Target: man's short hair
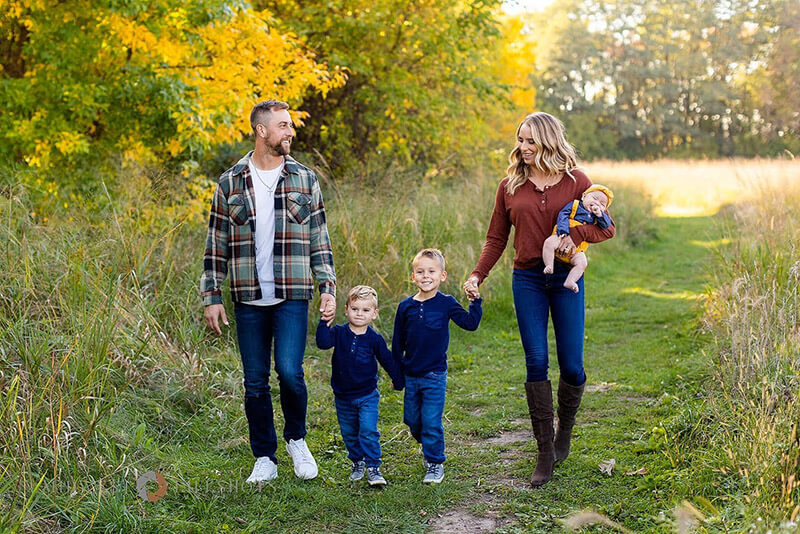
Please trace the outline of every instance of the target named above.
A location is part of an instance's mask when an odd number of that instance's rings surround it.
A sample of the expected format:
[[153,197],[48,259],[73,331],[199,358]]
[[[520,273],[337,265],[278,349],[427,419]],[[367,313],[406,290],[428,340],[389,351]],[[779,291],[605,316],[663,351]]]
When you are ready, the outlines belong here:
[[266,124],[271,113],[276,110],[288,110],[289,106],[286,102],[275,100],[266,100],[255,105],[252,110],[250,116],[251,128],[255,134],[257,124]]
[[378,298],[376,290],[369,286],[363,285],[354,286],[348,293],[347,302],[348,307],[353,302],[357,300],[370,300],[377,310],[378,304]]
[[418,252],[412,261],[412,266],[416,264],[420,259],[424,257],[429,258],[435,260],[439,262],[443,271],[445,270],[445,260],[442,252],[435,248],[427,248]]

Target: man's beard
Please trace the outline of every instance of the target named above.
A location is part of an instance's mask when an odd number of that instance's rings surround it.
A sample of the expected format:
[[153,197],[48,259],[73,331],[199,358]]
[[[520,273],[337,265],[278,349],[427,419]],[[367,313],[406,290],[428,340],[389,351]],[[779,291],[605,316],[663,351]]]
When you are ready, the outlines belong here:
[[281,156],[285,156],[289,154],[291,145],[287,146],[284,146],[283,142],[279,142],[279,143],[271,147],[275,155]]

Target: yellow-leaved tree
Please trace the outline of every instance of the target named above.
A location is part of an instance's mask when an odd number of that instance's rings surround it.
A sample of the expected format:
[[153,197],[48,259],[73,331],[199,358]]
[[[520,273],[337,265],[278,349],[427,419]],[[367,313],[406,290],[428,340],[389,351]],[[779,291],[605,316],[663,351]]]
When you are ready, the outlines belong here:
[[[344,72],[321,63],[293,34],[275,31],[269,11],[254,10],[245,3],[202,0],[135,0],[111,3],[88,0],[0,0],[0,155],[1,159],[45,167],[117,151],[140,161],[182,154],[185,159],[216,144],[241,140],[250,130],[247,114],[256,101],[273,97],[298,105],[309,93],[322,95],[345,82]],[[301,121],[305,115],[299,111],[294,118]]]
[[494,75],[509,88],[508,96],[512,104],[502,112],[488,118],[492,123],[495,129],[508,144],[508,150],[511,150],[516,127],[521,119],[527,114],[535,110],[536,91],[533,79],[536,41],[535,35],[525,21],[526,14],[507,14],[501,20],[502,43],[497,61],[493,63]]

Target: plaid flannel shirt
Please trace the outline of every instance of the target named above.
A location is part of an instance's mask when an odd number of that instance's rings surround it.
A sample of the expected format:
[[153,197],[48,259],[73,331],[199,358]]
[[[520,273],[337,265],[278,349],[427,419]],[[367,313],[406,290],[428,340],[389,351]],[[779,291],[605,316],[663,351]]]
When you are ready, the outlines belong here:
[[[275,204],[274,269],[276,298],[292,300],[310,300],[313,296],[313,275],[317,280],[320,292],[335,294],[336,279],[321,190],[315,173],[290,157],[285,155],[285,164],[275,190],[274,198]],[[262,298],[256,267],[255,235],[256,221],[254,190],[248,164],[252,151],[220,176],[212,199],[204,259],[204,271],[199,282],[204,305],[222,303],[221,292],[222,283],[230,270],[232,300],[236,302],[246,302]]]

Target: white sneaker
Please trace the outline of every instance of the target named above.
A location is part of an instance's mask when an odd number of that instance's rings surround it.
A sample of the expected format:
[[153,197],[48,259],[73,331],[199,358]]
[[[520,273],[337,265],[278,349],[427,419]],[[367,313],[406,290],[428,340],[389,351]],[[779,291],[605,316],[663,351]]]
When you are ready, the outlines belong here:
[[253,484],[264,481],[270,481],[277,478],[277,465],[267,456],[257,458],[250,477],[245,481]]
[[289,440],[286,445],[286,449],[292,458],[294,466],[294,471],[297,477],[302,479],[309,480],[315,478],[318,473],[317,465],[303,438],[296,440]]

